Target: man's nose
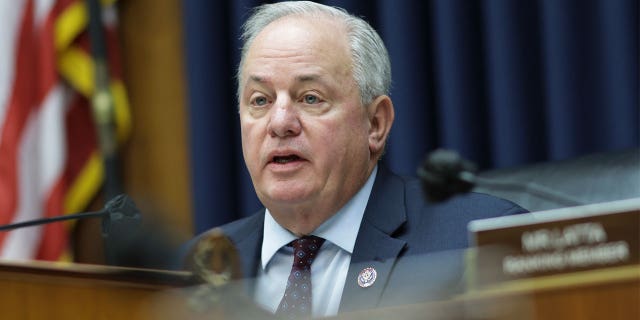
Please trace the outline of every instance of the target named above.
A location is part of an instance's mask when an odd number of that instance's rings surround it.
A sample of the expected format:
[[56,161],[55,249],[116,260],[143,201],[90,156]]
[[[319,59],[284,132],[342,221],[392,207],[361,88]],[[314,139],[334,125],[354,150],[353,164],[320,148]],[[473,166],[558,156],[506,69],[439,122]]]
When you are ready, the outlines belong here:
[[273,107],[268,128],[269,134],[274,137],[281,137],[294,136],[300,134],[301,126],[299,119],[299,115],[292,100],[288,98],[278,98]]

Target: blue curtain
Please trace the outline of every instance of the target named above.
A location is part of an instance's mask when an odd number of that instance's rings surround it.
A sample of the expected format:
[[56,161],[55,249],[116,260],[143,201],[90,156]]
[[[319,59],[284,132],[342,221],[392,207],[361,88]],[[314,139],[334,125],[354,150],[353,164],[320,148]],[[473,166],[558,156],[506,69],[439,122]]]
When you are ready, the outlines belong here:
[[[563,159],[591,153],[636,147],[640,146],[638,18],[638,0],[542,0],[538,1],[486,0],[377,0],[336,0],[323,3],[342,7],[366,19],[378,30],[386,43],[392,59],[393,81],[392,95],[397,118],[392,130],[385,161],[395,172],[414,175],[417,166],[427,152],[440,147],[456,150],[485,169],[522,165],[534,162]],[[239,60],[239,31],[251,8],[264,1],[215,1],[185,0],[183,5],[190,122],[194,218],[196,232],[248,215],[260,208],[241,155],[234,72]]]

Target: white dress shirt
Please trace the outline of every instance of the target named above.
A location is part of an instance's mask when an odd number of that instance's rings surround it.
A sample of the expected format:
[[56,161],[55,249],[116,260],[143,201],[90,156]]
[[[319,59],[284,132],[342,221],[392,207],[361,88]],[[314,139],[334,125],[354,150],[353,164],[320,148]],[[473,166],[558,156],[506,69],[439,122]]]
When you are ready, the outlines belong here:
[[[312,295],[312,317],[318,317],[335,316],[338,311],[347,274],[357,235],[377,172],[377,165],[367,181],[352,199],[333,216],[317,228],[312,234],[324,238],[325,241],[311,267]],[[266,309],[275,313],[284,294],[287,280],[290,273],[293,261],[293,248],[285,246],[297,237],[277,223],[267,209],[265,214],[263,242],[261,253],[261,263],[258,268],[256,289],[254,298],[257,303]]]

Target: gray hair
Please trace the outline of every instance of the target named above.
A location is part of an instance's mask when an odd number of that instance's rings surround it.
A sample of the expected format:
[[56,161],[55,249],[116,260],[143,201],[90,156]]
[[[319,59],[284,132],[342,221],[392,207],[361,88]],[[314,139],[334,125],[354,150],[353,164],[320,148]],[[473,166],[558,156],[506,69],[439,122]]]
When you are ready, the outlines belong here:
[[362,103],[366,105],[372,102],[377,96],[389,94],[391,82],[391,68],[388,53],[381,38],[375,30],[364,20],[348,13],[342,8],[332,7],[308,1],[293,1],[262,5],[256,8],[253,13],[243,26],[241,39],[243,43],[237,77],[239,83],[238,90],[239,96],[241,88],[241,75],[246,56],[250,46],[258,34],[269,24],[283,17],[294,15],[300,15],[312,17],[323,17],[334,18],[346,27],[353,65],[353,76],[359,88]]

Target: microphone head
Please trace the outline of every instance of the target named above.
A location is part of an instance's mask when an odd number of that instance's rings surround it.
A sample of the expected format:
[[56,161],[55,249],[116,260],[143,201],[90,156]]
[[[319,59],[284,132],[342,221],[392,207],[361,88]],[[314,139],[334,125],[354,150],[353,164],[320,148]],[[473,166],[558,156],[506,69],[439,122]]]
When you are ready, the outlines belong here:
[[417,175],[421,179],[425,195],[429,200],[437,202],[443,201],[456,194],[469,192],[474,186],[474,180],[476,168],[474,164],[460,157],[457,152],[443,149],[439,149],[432,152],[426,156],[422,164],[417,171]]
[[142,214],[130,196],[122,194],[115,197],[106,203],[104,210],[109,213],[103,218],[102,223],[106,262],[110,265],[129,267],[164,269],[173,269],[177,267],[178,248],[177,237],[156,217],[151,221],[142,221]]
[[104,238],[113,238],[118,237],[122,234],[126,234],[129,229],[133,230],[140,225],[141,217],[141,213],[131,198],[124,194],[120,194],[107,202],[103,211],[107,213],[103,218],[102,223],[102,234]]
[[138,219],[140,218],[140,211],[137,207],[132,199],[128,196],[124,194],[119,194],[121,195],[116,196],[110,200],[105,204],[105,210],[109,212],[110,218],[116,220],[124,217]]

